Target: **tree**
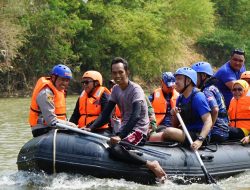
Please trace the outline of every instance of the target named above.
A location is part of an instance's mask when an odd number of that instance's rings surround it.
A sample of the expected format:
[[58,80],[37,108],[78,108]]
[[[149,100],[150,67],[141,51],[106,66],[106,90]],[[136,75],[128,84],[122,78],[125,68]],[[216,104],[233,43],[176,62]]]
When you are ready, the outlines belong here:
[[90,1],[85,5],[81,11],[82,17],[92,20],[92,26],[93,30],[87,35],[79,35],[76,47],[77,51],[82,52],[80,59],[84,70],[91,68],[96,68],[109,73],[110,68],[109,63],[114,56],[121,56],[128,59],[132,73],[139,75],[147,80],[152,77],[159,76],[160,72],[168,70],[174,70],[179,60],[184,60],[184,53],[190,49],[189,47],[197,37],[204,33],[212,30],[214,17],[213,15],[214,11],[212,6],[213,4],[206,0],[200,1],[196,0],[191,2],[186,0],[175,1],[157,0],[131,1],[113,0],[111,1]]
[[53,0],[48,0],[43,3],[39,2],[39,6],[35,5],[29,7],[29,12],[33,14],[27,14],[22,20],[23,24],[28,28],[28,34],[26,35],[27,43],[23,46],[22,52],[24,56],[19,62],[25,65],[27,70],[31,70],[35,71],[34,76],[36,77],[44,73],[48,73],[54,64],[61,63],[71,65],[72,62],[76,62],[78,60],[78,56],[72,49],[72,45],[75,39],[74,36],[80,31],[87,30],[90,26],[91,21],[80,19],[76,13],[81,5],[78,0],[65,1]]
[[[218,67],[226,61],[229,57],[231,50],[235,48],[243,48],[246,52],[250,52],[250,42],[248,33],[250,29],[250,1],[244,0],[232,1],[234,0],[212,0],[215,4],[217,15],[218,13],[217,24],[214,32],[204,36],[199,39],[197,44],[201,49],[204,54],[211,63]],[[246,53],[246,57],[249,57],[248,53]]]

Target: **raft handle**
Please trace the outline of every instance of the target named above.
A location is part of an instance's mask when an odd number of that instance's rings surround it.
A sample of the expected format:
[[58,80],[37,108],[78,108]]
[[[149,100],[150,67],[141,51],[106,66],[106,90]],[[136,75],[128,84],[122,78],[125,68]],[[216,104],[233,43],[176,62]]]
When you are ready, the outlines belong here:
[[204,154],[200,154],[201,159],[204,161],[211,162],[213,160],[214,156],[210,154],[211,155]]

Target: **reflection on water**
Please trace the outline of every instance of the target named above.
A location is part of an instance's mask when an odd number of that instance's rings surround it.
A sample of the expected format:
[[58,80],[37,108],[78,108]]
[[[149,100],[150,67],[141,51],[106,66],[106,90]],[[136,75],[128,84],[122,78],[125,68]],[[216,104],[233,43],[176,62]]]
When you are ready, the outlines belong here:
[[[35,173],[17,171],[16,159],[19,151],[23,144],[32,138],[31,132],[28,124],[29,98],[9,98],[5,99],[0,99],[0,174],[0,189],[26,190],[33,189],[44,189],[53,190],[58,189],[62,190],[71,189],[81,189],[116,190],[130,189],[132,190],[136,189],[141,190],[151,190],[155,189],[160,190],[172,189],[181,190],[186,189],[190,190],[203,189],[219,189],[211,185],[203,184],[178,185],[168,182],[163,185],[148,186],[122,180],[106,179],[100,179],[88,176],[75,175],[63,174],[49,175],[42,173],[35,174]],[[218,184],[222,189],[250,189],[250,171],[237,176],[219,181]],[[70,116],[74,108],[77,96],[67,97],[68,115]]]

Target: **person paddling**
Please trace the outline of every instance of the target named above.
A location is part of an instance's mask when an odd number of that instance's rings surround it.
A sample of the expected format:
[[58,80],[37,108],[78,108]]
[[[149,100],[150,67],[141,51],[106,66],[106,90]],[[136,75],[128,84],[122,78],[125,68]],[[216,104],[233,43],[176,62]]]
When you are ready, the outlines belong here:
[[188,67],[182,67],[175,72],[176,86],[176,90],[180,93],[176,103],[176,108],[171,110],[173,125],[175,127],[169,127],[164,130],[163,136],[163,140],[170,140],[177,141],[189,146],[190,144],[188,139],[185,134],[183,130],[177,127],[180,127],[180,123],[177,117],[176,113],[179,112],[184,122],[191,137],[194,142],[191,145],[191,149],[198,150],[207,138],[212,126],[212,120],[210,112],[211,111],[205,97],[204,93],[198,91],[196,87],[197,83],[197,73],[192,69]]
[[116,85],[112,88],[111,96],[107,105],[100,115],[93,124],[85,130],[93,131],[107,123],[114,108],[117,104],[121,112],[122,116],[122,122],[118,132],[116,135],[110,138],[111,148],[111,154],[113,157],[126,162],[142,165],[146,165],[146,167],[152,171],[158,179],[163,182],[166,178],[166,174],[157,161],[144,160],[143,158],[130,150],[129,146],[121,146],[118,142],[123,141],[139,146],[144,144],[147,138],[147,133],[149,125],[148,108],[146,102],[144,93],[141,87],[137,84],[128,79],[129,72],[128,69],[128,64],[126,60],[119,57],[117,57],[112,60],[111,65],[112,76],[115,81]]
[[37,82],[35,87],[33,91],[30,108],[29,121],[32,131],[33,137],[37,137],[46,133],[55,126],[57,122],[65,124],[75,127],[77,126],[73,123],[66,121],[66,91],[68,87],[69,83],[72,78],[72,74],[71,70],[66,66],[61,64],[57,64],[59,65],[54,66],[51,72],[51,77],[41,77]]

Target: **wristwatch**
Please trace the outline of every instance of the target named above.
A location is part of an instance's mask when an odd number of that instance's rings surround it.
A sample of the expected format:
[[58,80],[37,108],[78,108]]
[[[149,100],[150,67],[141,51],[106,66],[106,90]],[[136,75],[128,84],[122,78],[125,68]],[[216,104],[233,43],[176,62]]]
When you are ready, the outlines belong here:
[[205,139],[204,137],[200,136],[198,136],[197,139],[198,140],[203,142]]

